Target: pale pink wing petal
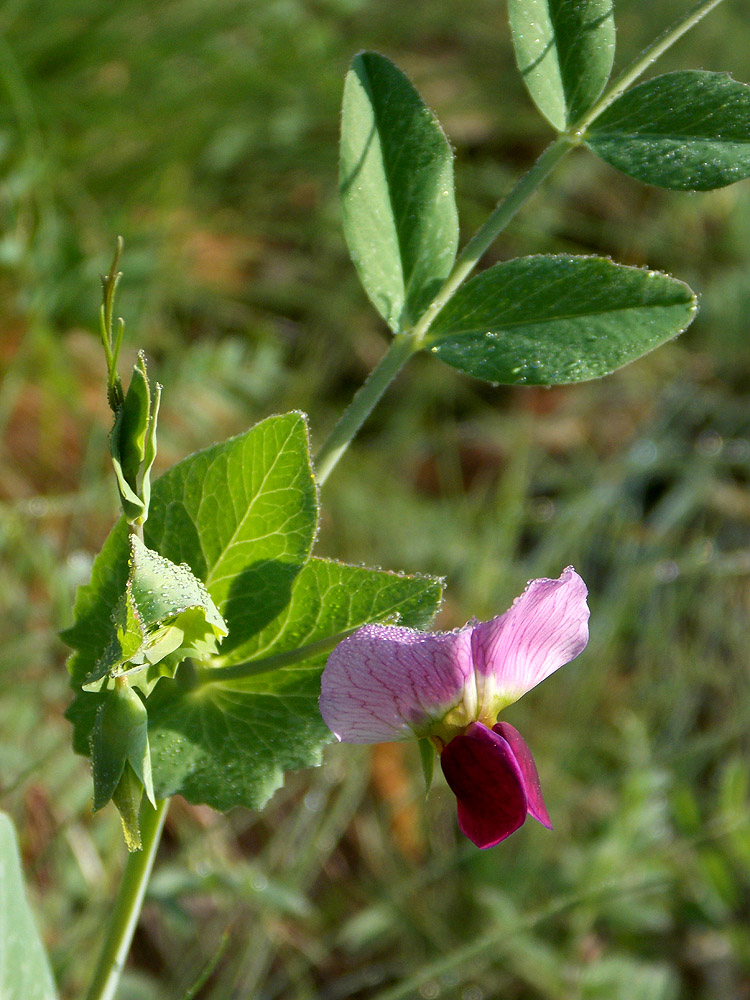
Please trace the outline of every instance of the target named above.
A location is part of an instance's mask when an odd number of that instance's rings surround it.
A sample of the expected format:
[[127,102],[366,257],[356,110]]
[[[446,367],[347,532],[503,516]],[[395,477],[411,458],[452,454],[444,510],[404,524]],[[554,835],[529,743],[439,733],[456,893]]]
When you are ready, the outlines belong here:
[[528,811],[523,774],[512,748],[504,738],[480,723],[473,723],[461,734],[448,743],[441,755],[441,765],[447,781],[458,799],[458,820],[461,831],[480,848],[492,847],[509,836],[524,823]]
[[498,711],[515,701],[560,667],[576,657],[584,648],[588,640],[589,609],[586,603],[587,589],[582,579],[571,566],[556,580],[542,578],[531,581],[524,592],[506,613],[488,622],[475,624],[472,634],[472,648],[478,683],[480,703],[485,709],[494,708]]
[[475,692],[471,655],[471,628],[449,633],[424,633],[401,627],[370,625],[359,629],[339,644],[331,654],[322,675],[320,709],[324,721],[340,740],[353,743],[367,743],[397,741],[422,735],[431,722],[440,719],[463,699],[468,680],[471,694]]
[[519,766],[521,773],[528,806],[528,812],[545,827],[552,830],[552,825],[543,798],[538,773],[532,754],[519,732],[512,726],[504,721],[492,726],[492,731],[502,737],[509,745]]

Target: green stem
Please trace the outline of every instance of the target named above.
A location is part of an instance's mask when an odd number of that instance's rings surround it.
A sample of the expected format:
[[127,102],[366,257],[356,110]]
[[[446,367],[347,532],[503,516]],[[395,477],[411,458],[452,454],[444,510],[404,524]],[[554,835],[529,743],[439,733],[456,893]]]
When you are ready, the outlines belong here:
[[324,483],[353,438],[374,408],[387,388],[411,356],[419,349],[420,345],[413,333],[407,332],[395,336],[390,345],[389,349],[358,391],[318,453],[315,460],[316,479],[320,486]]
[[108,387],[111,382],[113,366],[112,361],[111,337],[108,332],[107,327],[107,318],[106,307],[103,303],[100,309],[100,338],[104,349],[107,366],[108,378]]
[[156,809],[152,808],[144,797],[141,813],[141,826],[142,850],[129,855],[110,922],[109,929],[100,954],[92,983],[86,996],[86,1000],[112,1000],[115,994],[138,920],[169,804],[169,798],[158,801]]
[[261,659],[220,667],[195,665],[195,680],[199,686],[236,680],[240,680],[296,663],[305,661],[315,656],[330,652],[344,639],[353,633],[354,629],[349,629],[288,651]]
[[387,388],[409,358],[423,347],[426,333],[431,323],[476,265],[482,256],[558,162],[577,141],[560,135],[541,155],[529,172],[518,182],[460,254],[452,272],[436,297],[411,331],[396,335],[389,349],[356,394],[316,457],[316,478],[319,485],[323,484],[348,446]]
[[358,392],[319,452],[316,461],[317,482],[322,485],[388,386],[411,356],[424,347],[428,331],[433,321],[470,274],[484,254],[521,208],[568,151],[581,143],[588,126],[628,88],[646,69],[723,0],[701,0],[695,7],[661,35],[616,80],[585,117],[556,138],[544,151],[533,166],[497,206],[490,217],[460,253],[451,274],[433,301],[411,331],[396,336],[386,354]]
[[670,27],[651,44],[644,51],[611,85],[600,99],[579,122],[575,123],[569,131],[580,137],[592,122],[618,98],[662,55],[723,0],[701,0],[692,9]]
[[428,330],[437,315],[447,303],[474,268],[480,259],[557,164],[578,141],[565,135],[561,135],[544,150],[530,170],[519,180],[509,193],[496,207],[489,218],[459,254],[451,274],[434,300],[414,327],[413,332],[421,346]]
[[118,398],[121,394],[117,369],[117,364],[124,334],[124,320],[117,319],[117,332],[113,334],[113,312],[115,295],[121,274],[117,269],[123,248],[123,239],[118,235],[111,269],[106,276],[102,276],[103,300],[100,312],[100,330],[108,367],[108,398],[113,410],[123,401]]

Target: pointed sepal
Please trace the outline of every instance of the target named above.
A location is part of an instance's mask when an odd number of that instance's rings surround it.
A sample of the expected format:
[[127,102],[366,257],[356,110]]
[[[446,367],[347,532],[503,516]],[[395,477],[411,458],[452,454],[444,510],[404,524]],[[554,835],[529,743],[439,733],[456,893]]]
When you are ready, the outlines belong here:
[[151,415],[144,450],[141,495],[147,517],[149,509],[151,492],[151,471],[157,452],[157,426],[162,390],[161,384],[156,383],[151,401]]
[[123,833],[128,851],[131,853],[142,850],[142,840],[140,826],[140,809],[143,797],[144,787],[131,766],[127,763],[112,799],[120,815]]
[[435,750],[434,746],[429,738],[420,738],[418,742],[421,763],[425,784],[425,795],[429,793],[432,783],[434,774]]

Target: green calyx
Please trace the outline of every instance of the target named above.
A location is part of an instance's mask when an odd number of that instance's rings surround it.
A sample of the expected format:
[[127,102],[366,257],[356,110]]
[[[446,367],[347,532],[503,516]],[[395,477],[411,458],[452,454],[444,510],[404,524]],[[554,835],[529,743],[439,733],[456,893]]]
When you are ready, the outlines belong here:
[[146,707],[136,691],[119,678],[98,711],[91,739],[91,756],[94,785],[93,811],[98,811],[111,800],[115,802],[122,819],[124,834],[129,851],[140,849],[140,833],[138,819],[140,804],[144,791],[152,805],[155,805],[148,734],[148,715]]

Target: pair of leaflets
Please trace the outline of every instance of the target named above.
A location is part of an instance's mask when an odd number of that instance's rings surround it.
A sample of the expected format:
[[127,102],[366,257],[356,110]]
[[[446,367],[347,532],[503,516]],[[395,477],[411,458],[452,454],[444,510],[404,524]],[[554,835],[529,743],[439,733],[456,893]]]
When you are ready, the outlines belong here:
[[614,12],[610,0],[509,0],[509,14],[517,63],[530,94],[539,110],[559,132],[581,129],[587,146],[606,162],[639,181],[675,190],[712,190],[750,176],[750,88],[722,72],[682,71],[658,76],[622,93],[597,114],[595,106],[609,79],[614,58],[615,40]]
[[[609,79],[614,55],[614,20],[610,0],[509,0],[510,18],[517,61],[532,98],[551,124],[574,143],[584,143],[602,159],[636,179],[669,188],[707,190],[750,176],[750,88],[723,74],[693,71],[663,75],[626,91],[597,113],[596,105]],[[559,255],[530,257],[499,263],[467,281],[437,313],[419,345],[467,374],[500,384],[562,384],[604,376],[684,331],[696,312],[696,298],[685,284],[668,275],[621,265],[604,258]],[[367,52],[355,57],[346,80],[342,120],[340,190],[345,232],[350,253],[368,296],[396,336],[409,331],[439,294],[454,265],[458,243],[458,221],[454,192],[452,150],[438,122],[401,71],[383,56]]]

